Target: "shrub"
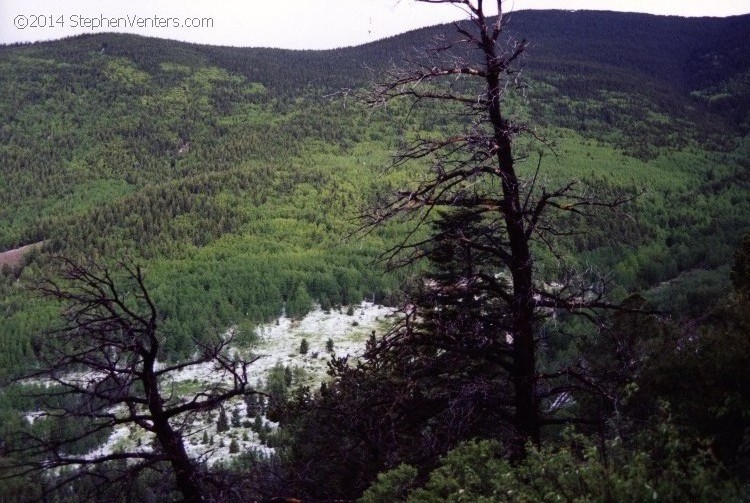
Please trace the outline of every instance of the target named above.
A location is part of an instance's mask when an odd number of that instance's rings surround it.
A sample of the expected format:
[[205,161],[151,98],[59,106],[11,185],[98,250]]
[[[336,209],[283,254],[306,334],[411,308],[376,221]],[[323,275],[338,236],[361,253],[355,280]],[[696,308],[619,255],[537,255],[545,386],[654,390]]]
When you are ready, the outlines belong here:
[[494,441],[477,441],[464,444],[447,454],[422,487],[415,488],[417,470],[405,464],[381,474],[360,500],[365,503],[377,503],[391,501],[406,501],[410,503],[447,502],[530,502],[583,501],[631,502],[636,501],[680,501],[705,502],[736,501],[739,496],[736,486],[722,479],[719,466],[706,454],[692,452],[677,436],[674,429],[669,426],[656,430],[647,450],[626,450],[617,439],[608,443],[608,463],[603,463],[593,440],[580,436],[571,436],[567,445],[556,448],[529,446],[527,457],[515,466],[500,455],[500,444]]

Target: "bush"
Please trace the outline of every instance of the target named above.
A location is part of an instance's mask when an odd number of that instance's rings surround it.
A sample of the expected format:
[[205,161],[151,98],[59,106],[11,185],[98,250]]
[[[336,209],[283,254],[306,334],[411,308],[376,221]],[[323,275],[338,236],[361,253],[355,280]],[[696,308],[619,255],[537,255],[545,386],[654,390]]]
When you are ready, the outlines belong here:
[[579,436],[570,436],[568,445],[557,449],[529,447],[527,458],[515,466],[500,456],[501,448],[497,441],[478,441],[464,444],[447,454],[422,487],[415,488],[417,471],[406,464],[379,475],[375,483],[365,492],[360,501],[366,503],[405,501],[412,503],[445,502],[530,502],[585,501],[629,502],[638,501],[680,501],[703,502],[738,501],[739,494],[736,487],[721,478],[719,467],[706,454],[693,452],[677,437],[673,427],[661,427],[652,439],[649,450],[626,450],[617,440],[608,443],[608,463],[603,463],[593,440]]
[[379,474],[376,481],[363,496],[360,500],[363,503],[389,503],[400,500],[406,495],[410,487],[414,486],[414,481],[418,474],[416,468],[406,464],[402,464],[395,469]]

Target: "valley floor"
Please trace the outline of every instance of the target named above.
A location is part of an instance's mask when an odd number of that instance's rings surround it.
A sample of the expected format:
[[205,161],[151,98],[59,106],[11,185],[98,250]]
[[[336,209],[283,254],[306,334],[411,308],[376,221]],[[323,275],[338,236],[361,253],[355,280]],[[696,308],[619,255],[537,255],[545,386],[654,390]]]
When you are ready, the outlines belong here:
[[[258,344],[249,350],[233,349],[245,358],[253,356],[258,358],[249,368],[258,388],[263,389],[272,370],[280,366],[294,370],[295,380],[293,386],[307,385],[315,388],[326,379],[327,362],[332,355],[326,349],[327,341],[333,341],[333,355],[357,357],[361,354],[367,339],[373,332],[379,333],[393,324],[393,309],[366,302],[353,307],[353,314],[347,315],[345,310],[324,311],[318,308],[298,321],[282,316],[274,322],[257,328]],[[195,417],[185,428],[186,449],[193,458],[210,466],[238,455],[252,451],[261,456],[269,456],[274,450],[264,442],[254,415],[249,415],[244,400],[238,398],[225,404],[227,417],[240,417],[240,426],[234,426],[223,432],[217,431],[217,410]],[[208,383],[214,383],[230,376],[218,373],[209,365],[201,365],[177,372],[164,385],[172,388],[174,393],[188,395],[198,391]],[[150,449],[151,440],[141,428],[124,426],[115,430],[104,444],[86,455],[91,458],[123,450]],[[262,416],[260,426],[270,433],[276,428],[276,424]],[[308,340],[309,350],[303,355],[299,350],[302,339]],[[229,452],[233,440],[237,448]]]

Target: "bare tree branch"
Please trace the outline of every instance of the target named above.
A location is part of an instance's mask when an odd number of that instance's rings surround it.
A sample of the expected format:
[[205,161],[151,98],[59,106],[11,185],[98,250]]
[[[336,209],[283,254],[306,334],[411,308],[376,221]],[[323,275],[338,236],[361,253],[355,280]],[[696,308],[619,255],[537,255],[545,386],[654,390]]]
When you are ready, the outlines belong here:
[[[445,268],[446,256],[463,260],[464,271],[454,270],[460,266],[449,262],[454,269],[424,280],[424,286],[416,288],[424,323],[409,315],[378,348],[410,355],[408,345],[417,343],[426,353],[458,351],[450,330],[462,330],[470,344],[488,344],[498,356],[495,362],[512,384],[514,405],[513,425],[521,437],[539,442],[541,427],[552,421],[542,413],[541,401],[572,392],[570,383],[542,384],[538,367],[539,334],[544,320],[556,312],[570,313],[601,325],[601,312],[620,308],[607,299],[609,280],[587,271],[575,275],[563,270],[551,286],[537,278],[533,246],[540,242],[565,264],[556,242],[576,231],[559,227],[560,215],[591,216],[601,211],[617,211],[639,195],[630,193],[603,200],[574,179],[552,189],[539,181],[545,150],[541,151],[531,178],[519,175],[516,139],[526,134],[556,156],[555,152],[535,131],[514,119],[504,106],[506,94],[518,88],[523,56],[530,44],[525,40],[500,44],[508,18],[503,0],[418,0],[424,3],[453,5],[467,12],[470,21],[453,24],[461,39],[454,43],[442,43],[399,68],[390,69],[364,102],[371,107],[381,107],[397,100],[406,100],[410,116],[421,105],[441,104],[470,121],[463,132],[444,135],[431,131],[418,134],[394,155],[389,170],[423,166],[414,182],[362,212],[364,233],[391,220],[412,222],[405,237],[381,257],[394,267],[425,259]],[[604,395],[604,391],[568,369],[556,379],[578,379],[576,386]],[[422,228],[436,223],[449,229],[450,235],[434,231],[426,236]],[[426,365],[437,358],[407,356]],[[430,341],[422,333],[431,331],[441,335]],[[497,17],[487,16],[489,6],[497,9]],[[465,317],[452,327],[450,316]],[[588,418],[564,419],[568,422],[588,420]],[[476,329],[477,339],[467,334]]]
[[[212,410],[234,397],[256,392],[249,385],[248,367],[254,360],[246,361],[227,355],[233,336],[219,337],[214,342],[196,341],[199,355],[188,361],[160,366],[163,334],[159,331],[159,313],[145,283],[143,271],[138,265],[122,262],[114,270],[92,261],[82,263],[61,257],[63,269],[61,280],[46,279],[36,287],[37,293],[62,303],[62,326],[40,337],[35,346],[41,366],[17,382],[40,381],[49,383],[50,388],[36,396],[43,399],[44,411],[41,416],[58,421],[73,421],[80,427],[77,433],[56,439],[26,433],[21,439],[17,453],[27,460],[19,467],[24,475],[33,472],[57,473],[61,467],[70,470],[69,474],[54,481],[52,488],[57,489],[84,477],[97,479],[108,484],[118,481],[97,467],[125,461],[120,480],[131,479],[144,469],[153,469],[160,463],[170,467],[176,489],[181,492],[185,502],[205,501],[206,493],[201,480],[205,475],[197,463],[188,456],[183,443],[187,417]],[[104,435],[121,425],[137,426],[153,434],[158,449],[142,448],[127,451],[82,456],[74,454],[75,444]],[[176,372],[201,365],[208,365],[224,379],[189,397],[165,395],[161,384]]]

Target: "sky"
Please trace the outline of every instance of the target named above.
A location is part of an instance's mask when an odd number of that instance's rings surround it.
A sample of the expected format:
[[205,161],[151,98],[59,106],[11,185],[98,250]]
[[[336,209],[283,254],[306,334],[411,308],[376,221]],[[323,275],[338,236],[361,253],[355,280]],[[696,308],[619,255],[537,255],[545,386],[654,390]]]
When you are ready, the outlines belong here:
[[[199,43],[248,47],[275,47],[293,49],[324,49],[362,44],[418,28],[465,18],[466,14],[454,6],[421,4],[408,0],[103,0],[0,0],[0,44],[56,39],[81,33],[125,32]],[[750,13],[750,0],[546,0],[506,0],[505,11],[529,9],[605,10],[686,16],[726,16]]]

